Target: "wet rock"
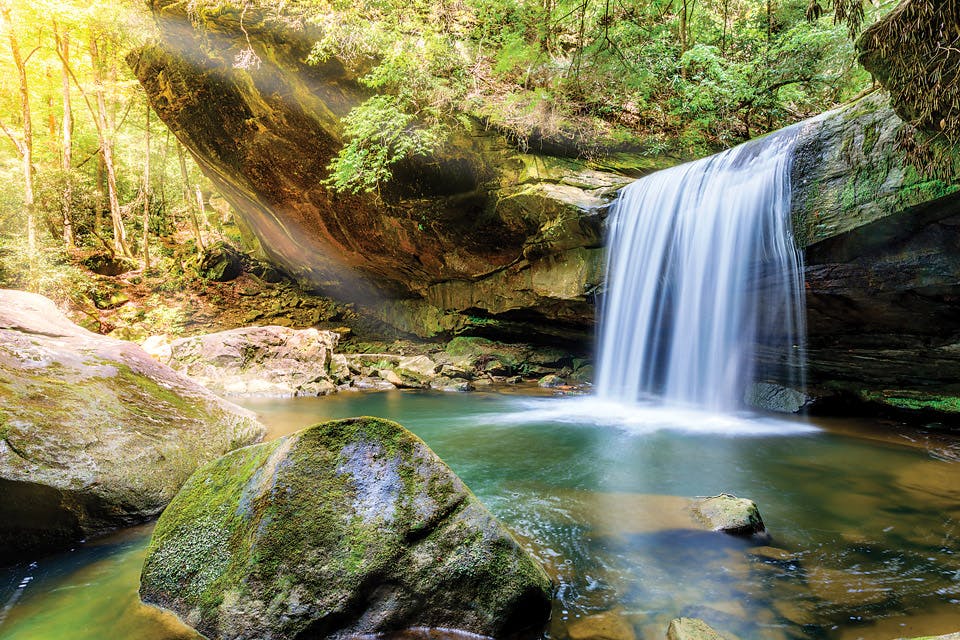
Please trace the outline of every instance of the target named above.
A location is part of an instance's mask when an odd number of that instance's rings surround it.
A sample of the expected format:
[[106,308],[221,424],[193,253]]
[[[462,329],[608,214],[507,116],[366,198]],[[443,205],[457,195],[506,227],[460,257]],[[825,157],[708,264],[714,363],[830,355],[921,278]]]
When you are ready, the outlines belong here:
[[436,390],[447,392],[468,392],[474,390],[474,386],[470,381],[456,378],[438,377],[430,382],[430,388]]
[[444,628],[497,637],[542,626],[550,615],[551,583],[544,572],[450,470],[422,441],[396,423],[374,418],[356,418],[319,424],[279,440],[237,451],[197,471],[160,518],[149,547],[141,576],[141,599],[173,610],[210,639],[245,637],[281,640],[306,637],[345,638],[366,634],[397,632],[415,627]]
[[671,621],[666,636],[667,640],[731,640],[732,636],[728,635],[722,635],[711,627],[704,621],[696,618],[678,618]]
[[776,547],[768,546],[751,547],[745,552],[749,555],[763,561],[786,565],[795,565],[799,563],[800,559],[800,554],[791,552]]
[[721,531],[732,535],[745,536],[765,533],[765,527],[756,504],[752,500],[740,498],[729,494],[722,494],[715,496],[697,499],[692,506],[693,515],[707,527],[715,531]]
[[0,564],[23,559],[25,555],[60,548],[85,537],[150,519],[158,514],[196,467],[230,450],[260,440],[265,431],[250,412],[230,404],[150,357],[137,345],[94,334],[71,323],[47,298],[19,291],[0,291]]
[[336,389],[329,372],[333,350],[337,345],[338,333],[313,329],[297,330],[276,326],[242,328],[176,340],[170,346],[170,355],[166,363],[217,393],[250,396],[307,396],[324,395]]
[[766,382],[759,382],[748,386],[745,395],[745,403],[755,408],[780,413],[794,414],[803,411],[811,401],[810,397],[799,391],[783,385]]
[[554,388],[564,386],[566,385],[566,381],[558,375],[552,374],[548,374],[538,380],[538,386],[544,388]]

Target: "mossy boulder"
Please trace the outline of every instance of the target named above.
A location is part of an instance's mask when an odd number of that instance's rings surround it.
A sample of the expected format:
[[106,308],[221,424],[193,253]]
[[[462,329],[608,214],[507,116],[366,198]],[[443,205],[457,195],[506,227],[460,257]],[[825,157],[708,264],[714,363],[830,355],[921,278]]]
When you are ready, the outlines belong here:
[[197,471],[161,516],[149,547],[141,578],[141,599],[173,610],[209,638],[342,638],[416,628],[445,628],[498,637],[543,625],[550,613],[551,583],[543,571],[449,469],[422,441],[398,424],[377,418],[363,417],[322,423],[272,442],[235,451]]
[[30,554],[60,548],[92,535],[155,517],[177,492],[183,482],[200,465],[234,448],[258,441],[265,432],[252,413],[232,405],[152,359],[136,345],[88,332],[70,322],[50,300],[36,294],[2,290],[0,294],[0,564],[19,560]]

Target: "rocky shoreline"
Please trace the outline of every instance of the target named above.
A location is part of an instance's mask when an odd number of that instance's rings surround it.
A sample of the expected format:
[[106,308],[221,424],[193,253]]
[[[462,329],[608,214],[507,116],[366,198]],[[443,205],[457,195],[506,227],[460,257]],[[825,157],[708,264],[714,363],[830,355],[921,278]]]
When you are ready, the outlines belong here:
[[430,389],[448,392],[466,392],[498,385],[534,384],[561,392],[579,392],[588,389],[592,381],[593,368],[590,362],[557,348],[520,344],[506,344],[479,337],[457,337],[446,343],[402,343],[398,353],[381,351],[355,352],[339,350],[342,338],[349,330],[294,329],[271,325],[240,328],[170,341],[162,336],[154,336],[144,342],[144,349],[161,362],[217,393],[229,396],[271,396],[275,397],[318,396],[341,392],[404,389]]

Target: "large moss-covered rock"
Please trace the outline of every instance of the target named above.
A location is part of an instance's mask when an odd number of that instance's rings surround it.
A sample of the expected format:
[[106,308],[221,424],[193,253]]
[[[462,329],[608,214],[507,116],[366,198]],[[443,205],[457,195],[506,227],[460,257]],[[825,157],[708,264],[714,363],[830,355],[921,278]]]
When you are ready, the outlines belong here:
[[0,563],[21,559],[27,554],[64,546],[91,535],[156,517],[196,467],[236,447],[260,440],[265,430],[250,413],[225,401],[154,360],[134,344],[93,334],[71,323],[47,298],[18,291],[0,291]]
[[209,638],[338,638],[415,628],[448,628],[497,637],[544,624],[550,612],[551,584],[542,568],[529,557],[452,472],[422,441],[396,423],[375,418],[355,418],[318,424],[285,438],[233,452],[196,472],[160,518],[149,547],[141,578],[141,599],[172,609]]
[[[633,176],[676,162],[617,150],[615,171],[577,157],[578,149],[565,149],[570,158],[522,152],[505,136],[476,120],[467,131],[459,123],[442,151],[405,161],[376,195],[333,194],[323,184],[328,164],[344,143],[341,118],[370,95],[336,59],[314,66],[304,62],[320,33],[302,14],[306,4],[233,3],[151,0],[162,39],[131,56],[131,63],[157,113],[192,153],[203,170],[257,236],[264,251],[288,271],[330,293],[363,303],[390,298],[407,303],[391,306],[382,318],[410,332],[426,335],[462,330],[483,317],[498,316],[545,328],[559,318],[580,329],[593,325],[592,295],[600,283],[602,224],[609,198]],[[260,59],[257,65],[235,65],[236,56],[252,51]]]

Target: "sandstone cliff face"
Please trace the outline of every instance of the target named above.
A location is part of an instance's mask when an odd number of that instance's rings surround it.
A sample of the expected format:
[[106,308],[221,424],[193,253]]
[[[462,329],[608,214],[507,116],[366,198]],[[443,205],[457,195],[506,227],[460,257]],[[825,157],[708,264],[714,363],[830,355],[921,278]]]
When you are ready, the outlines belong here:
[[[158,114],[191,151],[206,173],[256,233],[269,256],[300,278],[337,297],[370,303],[402,329],[423,335],[460,329],[481,318],[516,316],[529,323],[563,321],[582,327],[592,324],[592,296],[601,279],[602,218],[610,197],[635,174],[655,168],[664,162],[636,157],[620,158],[625,173],[607,171],[583,161],[521,153],[503,136],[476,123],[473,131],[457,133],[439,156],[407,162],[378,196],[335,195],[321,185],[328,163],[342,145],[340,118],[369,95],[335,60],[317,67],[304,62],[317,33],[258,14],[256,9],[206,8],[200,17],[190,3],[155,0],[152,4],[163,40],[132,55],[130,61]],[[234,56],[251,47],[261,64],[236,69]]]

